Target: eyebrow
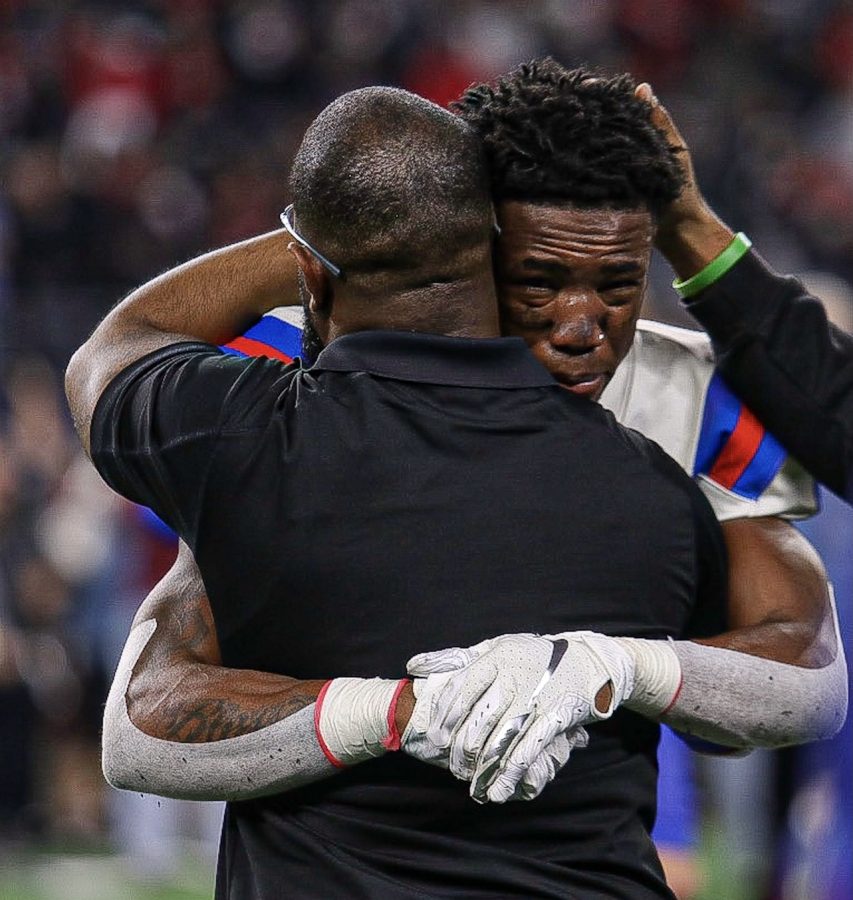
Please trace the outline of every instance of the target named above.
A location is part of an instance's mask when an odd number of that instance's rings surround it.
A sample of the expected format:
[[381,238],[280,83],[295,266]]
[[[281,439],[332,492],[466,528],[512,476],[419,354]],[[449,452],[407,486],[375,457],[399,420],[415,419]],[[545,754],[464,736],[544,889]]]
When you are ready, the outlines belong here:
[[[527,257],[522,262],[522,268],[555,274],[562,274],[571,272],[571,267],[562,263],[543,260]],[[606,263],[601,266],[601,273],[610,276],[624,274],[641,274],[642,269],[638,263],[631,261]]]
[[570,271],[569,267],[561,263],[542,260],[527,257],[522,262],[522,267],[526,269],[532,269],[538,271],[556,274],[562,274]]

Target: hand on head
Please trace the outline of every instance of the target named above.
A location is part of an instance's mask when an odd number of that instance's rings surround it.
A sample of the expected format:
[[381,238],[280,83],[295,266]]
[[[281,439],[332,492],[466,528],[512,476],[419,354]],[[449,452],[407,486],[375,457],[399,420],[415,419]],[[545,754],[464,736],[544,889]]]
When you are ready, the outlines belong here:
[[698,184],[689,148],[666,108],[662,105],[649,84],[644,82],[635,88],[635,97],[651,105],[651,123],[664,135],[672,153],[679,164],[683,180],[683,186],[677,198],[668,205],[658,217],[655,239],[655,245],[666,257],[680,278],[690,277],[723,250],[733,237],[733,233],[717,216],[707,203]]
[[661,103],[648,83],[644,82],[636,87],[635,96],[651,105],[651,120],[653,125],[663,133],[671,150],[679,162],[684,180],[684,185],[678,197],[668,208],[659,221],[658,234],[665,235],[679,227],[684,221],[701,220],[712,214],[699,188],[689,148],[666,108]]

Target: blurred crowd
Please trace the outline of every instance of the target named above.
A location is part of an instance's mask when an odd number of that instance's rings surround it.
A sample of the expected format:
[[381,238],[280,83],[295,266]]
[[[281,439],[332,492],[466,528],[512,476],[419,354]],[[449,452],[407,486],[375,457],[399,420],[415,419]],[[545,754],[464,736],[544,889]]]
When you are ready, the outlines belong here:
[[[0,739],[0,843],[32,834],[94,839],[104,835],[107,819],[97,746],[100,709],[132,613],[167,564],[174,547],[101,484],[79,452],[61,396],[61,371],[70,354],[105,311],[131,287],[197,252],[273,228],[287,200],[288,163],[307,123],[326,102],[347,89],[370,83],[398,84],[445,104],[472,82],[487,79],[533,56],[550,53],[566,64],[589,63],[650,81],[689,140],[706,195],[725,220],[748,233],[773,264],[786,271],[808,273],[843,325],[853,327],[853,8],[850,0],[448,0],[111,0],[0,0]],[[683,324],[663,264],[655,264],[648,314]]]
[[0,168],[4,189],[0,199],[0,313],[5,345],[36,349],[58,365],[101,313],[130,286],[189,254],[269,228],[285,203],[288,162],[306,124],[327,100],[354,86],[370,83],[397,83],[445,104],[468,85],[546,51],[568,63],[586,61],[651,81],[689,137],[708,196],[720,210],[793,269],[827,268],[850,279],[853,267],[853,7],[839,0],[517,0],[503,2],[427,0],[151,0],[147,2],[33,2],[0,1]]

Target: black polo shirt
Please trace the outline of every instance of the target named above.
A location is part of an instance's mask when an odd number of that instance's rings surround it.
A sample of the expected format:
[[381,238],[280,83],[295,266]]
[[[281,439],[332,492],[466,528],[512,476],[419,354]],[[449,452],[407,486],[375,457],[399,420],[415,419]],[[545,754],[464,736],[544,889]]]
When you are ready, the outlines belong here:
[[[332,342],[311,370],[266,359],[237,359],[204,344],[178,344],[140,360],[116,378],[98,403],[92,427],[92,456],[105,479],[125,496],[153,507],[193,547],[209,593],[225,664],[311,679],[347,675],[399,677],[413,652],[472,643],[500,633],[589,629],[609,634],[661,638],[718,628],[725,590],[725,555],[716,519],[695,484],[656,445],[616,424],[610,412],[559,387],[517,338],[474,340],[402,333],[363,332]],[[582,897],[669,898],[649,835],[654,816],[657,726],[621,710],[609,722],[592,727],[590,747],[576,752],[558,779],[535,802],[478,806],[450,774],[394,753],[288,795],[228,805],[216,891],[219,898]]]

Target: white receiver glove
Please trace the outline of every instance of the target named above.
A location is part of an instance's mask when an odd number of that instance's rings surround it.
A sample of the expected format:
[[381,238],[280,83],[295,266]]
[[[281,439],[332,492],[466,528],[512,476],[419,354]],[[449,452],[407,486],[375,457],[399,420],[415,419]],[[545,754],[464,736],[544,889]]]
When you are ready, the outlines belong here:
[[[633,689],[634,657],[615,640],[592,632],[571,632],[547,636],[528,634],[507,635],[487,640],[468,648],[455,648],[417,655],[407,663],[410,675],[427,677],[425,704],[419,700],[403,741],[403,749],[419,758],[449,750],[449,769],[459,778],[472,781],[471,795],[476,799],[498,802],[542,791],[542,778],[560,770],[573,746],[586,745],[586,733],[573,733],[580,725],[608,718]],[[596,693],[610,682],[613,700],[603,713],[595,708]],[[420,756],[413,731],[424,736],[424,756]],[[551,744],[559,735],[565,735],[567,743]],[[534,774],[523,784],[531,768]]]
[[[445,688],[449,680],[459,672],[437,673],[424,678],[418,678],[412,683],[416,702],[411,718],[401,738],[401,749],[413,758],[446,769],[450,768],[451,740],[450,733],[438,723],[444,714],[444,706],[449,696]],[[589,741],[586,731],[580,727],[568,733],[559,734],[539,752],[508,800],[528,800],[536,798],[567,762],[571,752],[576,747],[585,747]],[[456,775],[464,780],[470,780],[470,776],[457,771]],[[480,802],[485,802],[485,794],[474,798]]]
[[[573,749],[587,747],[589,739],[586,729],[579,726],[566,732],[562,732],[555,736],[535,758],[526,770],[510,795],[505,798],[509,801],[535,799],[554,778],[567,762]],[[476,802],[486,802],[486,794],[482,791],[475,796]],[[500,798],[494,802],[503,802]]]

